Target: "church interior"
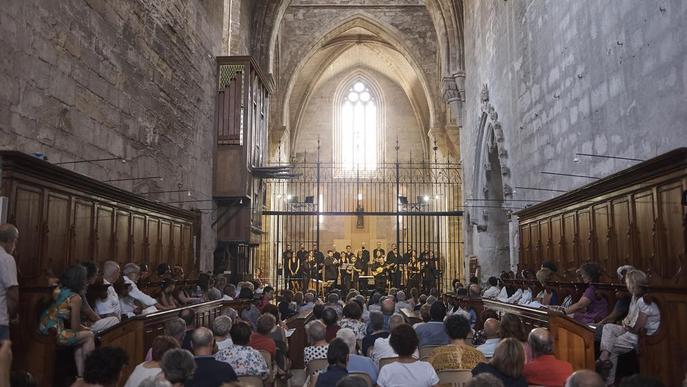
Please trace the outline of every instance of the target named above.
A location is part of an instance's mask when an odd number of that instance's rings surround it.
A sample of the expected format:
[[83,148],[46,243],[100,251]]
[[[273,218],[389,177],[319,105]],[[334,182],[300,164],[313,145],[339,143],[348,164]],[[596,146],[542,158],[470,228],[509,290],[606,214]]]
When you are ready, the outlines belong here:
[[671,0],[7,0],[0,9],[0,273],[0,386],[310,386],[687,386],[687,129],[687,1]]

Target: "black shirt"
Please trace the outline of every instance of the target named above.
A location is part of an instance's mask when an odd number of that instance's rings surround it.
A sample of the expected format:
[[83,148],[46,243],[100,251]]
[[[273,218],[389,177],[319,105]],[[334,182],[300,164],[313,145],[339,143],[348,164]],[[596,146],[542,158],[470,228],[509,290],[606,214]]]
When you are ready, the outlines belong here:
[[342,367],[338,365],[329,365],[326,372],[324,372],[318,375],[317,380],[315,387],[329,387],[334,386],[342,379],[348,375],[347,369]]
[[218,387],[225,383],[239,380],[231,365],[227,363],[215,360],[212,356],[195,356],[196,368],[191,384],[187,383],[186,386],[199,387]]
[[492,365],[487,363],[479,363],[472,371],[472,375],[475,376],[482,373],[487,373],[491,374],[496,377],[504,383],[504,387],[528,387],[528,383],[524,376],[520,375],[519,377],[515,378],[505,375]]
[[384,331],[379,333],[371,334],[365,336],[362,341],[362,354],[367,357],[367,352],[373,345],[376,339],[381,338],[386,338],[389,336],[389,332]]

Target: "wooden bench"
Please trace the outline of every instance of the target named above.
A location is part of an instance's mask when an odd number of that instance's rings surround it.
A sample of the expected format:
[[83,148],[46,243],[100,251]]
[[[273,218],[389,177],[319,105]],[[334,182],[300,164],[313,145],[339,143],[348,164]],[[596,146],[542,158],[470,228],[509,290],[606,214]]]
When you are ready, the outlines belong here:
[[311,309],[299,313],[286,320],[286,324],[289,329],[295,329],[295,330],[288,339],[288,356],[291,361],[291,369],[305,369],[304,358],[304,349],[307,345],[307,335],[305,329],[305,325],[313,318]]

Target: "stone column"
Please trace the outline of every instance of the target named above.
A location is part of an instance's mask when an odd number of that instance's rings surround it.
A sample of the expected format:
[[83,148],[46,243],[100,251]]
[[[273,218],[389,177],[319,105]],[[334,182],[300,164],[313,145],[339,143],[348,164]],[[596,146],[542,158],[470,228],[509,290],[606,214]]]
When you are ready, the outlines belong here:
[[465,75],[464,71],[460,70],[451,76],[442,78],[442,91],[443,97],[451,110],[452,114],[456,119],[456,123],[458,127],[462,127],[463,123],[463,111],[465,99]]

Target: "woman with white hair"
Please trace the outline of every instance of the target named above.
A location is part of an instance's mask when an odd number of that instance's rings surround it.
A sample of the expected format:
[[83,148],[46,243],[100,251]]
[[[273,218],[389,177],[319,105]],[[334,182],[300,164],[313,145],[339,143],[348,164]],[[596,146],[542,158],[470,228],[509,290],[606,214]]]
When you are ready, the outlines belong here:
[[621,325],[609,324],[604,325],[600,345],[601,351],[597,367],[606,378],[607,385],[612,385],[615,381],[615,374],[618,356],[636,349],[638,344],[638,333],[644,329],[647,335],[655,335],[660,325],[660,311],[655,303],[645,300],[644,294],[648,279],[646,274],[639,270],[633,270],[626,273],[625,278],[626,286],[632,297],[628,313]]
[[367,374],[370,376],[373,386],[376,382],[377,378],[377,369],[375,364],[371,358],[359,355],[356,348],[356,336],[352,329],[346,328],[342,328],[337,331],[336,337],[342,340],[349,348],[349,357],[347,365],[347,372],[362,372]]

